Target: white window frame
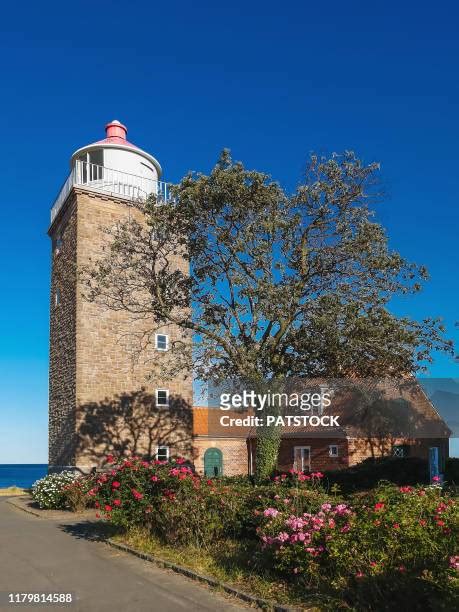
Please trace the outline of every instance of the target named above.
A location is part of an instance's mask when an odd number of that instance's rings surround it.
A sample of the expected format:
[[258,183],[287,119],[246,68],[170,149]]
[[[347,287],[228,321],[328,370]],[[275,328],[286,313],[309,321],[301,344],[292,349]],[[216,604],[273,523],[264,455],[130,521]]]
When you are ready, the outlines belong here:
[[[339,455],[339,446],[335,444],[331,444],[333,445],[329,445],[329,457],[338,457]],[[335,449],[336,451],[337,452],[333,452],[332,449]]]
[[165,459],[159,459],[159,450],[161,449],[165,449],[166,451],[166,458],[165,460],[168,461],[170,456],[170,451],[169,446],[163,445],[160,445],[156,446],[156,459],[159,460],[163,460]]
[[[311,471],[311,447],[309,446],[294,446],[293,457],[293,461],[294,467],[300,471],[302,471],[302,472],[307,471]],[[296,457],[297,451],[301,451],[303,450],[307,450],[308,452],[308,464],[306,467],[304,464],[304,458],[302,455],[302,465],[301,470],[299,470],[298,466],[295,466]]]
[[[169,405],[169,390],[167,389],[157,389],[155,390],[155,394],[156,406],[159,407],[168,407]],[[166,403],[159,403],[158,400],[158,396],[159,392],[165,392],[166,394]]]
[[[169,350],[169,334],[157,333],[155,335],[155,348],[156,350],[164,352]],[[160,348],[158,345],[158,338],[159,336],[163,336],[166,340],[166,347],[164,348]]]

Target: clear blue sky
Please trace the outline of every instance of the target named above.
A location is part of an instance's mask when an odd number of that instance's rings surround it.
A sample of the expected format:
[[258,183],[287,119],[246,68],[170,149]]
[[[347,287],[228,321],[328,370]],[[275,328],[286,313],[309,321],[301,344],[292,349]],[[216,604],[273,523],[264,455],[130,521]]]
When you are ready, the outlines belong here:
[[[456,3],[346,2],[311,3],[302,1],[164,2],[46,2],[7,2],[2,9],[1,31],[0,164],[2,211],[1,237],[0,462],[47,462],[47,390],[49,246],[46,234],[50,205],[67,173],[69,156],[76,148],[102,137],[104,124],[115,117],[128,125],[130,139],[160,159],[167,180],[176,181],[189,169],[209,171],[223,147],[230,147],[235,157],[252,167],[269,172],[290,189],[300,178],[308,152],[353,149],[368,161],[380,160],[388,197],[379,214],[389,229],[392,245],[408,257],[427,265],[433,278],[421,295],[397,303],[397,310],[414,316],[443,315],[452,337],[458,333],[453,326],[458,317],[458,186],[459,97],[457,24],[459,13]],[[459,366],[443,358],[431,370],[432,376],[459,376]]]

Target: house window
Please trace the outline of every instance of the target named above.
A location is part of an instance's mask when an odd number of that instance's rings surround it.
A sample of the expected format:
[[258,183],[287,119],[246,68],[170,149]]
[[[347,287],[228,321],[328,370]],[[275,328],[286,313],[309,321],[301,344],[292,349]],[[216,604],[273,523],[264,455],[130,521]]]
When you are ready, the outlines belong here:
[[403,457],[407,457],[409,453],[409,449],[407,445],[395,445],[394,444],[392,453],[394,457],[403,458]]
[[55,255],[58,255],[62,247],[62,240],[60,236],[59,235],[54,239],[53,244],[53,251]]
[[162,334],[155,334],[155,348],[160,351],[167,351],[169,347],[169,339],[168,335]]
[[61,298],[60,290],[58,287],[55,292],[55,297],[54,302],[56,307],[57,306],[60,304]]
[[338,457],[339,453],[338,446],[336,445],[329,445],[329,456],[332,457]]
[[168,406],[169,404],[169,390],[161,389],[156,389],[156,405],[159,406]]
[[311,467],[310,456],[310,447],[306,447],[294,446],[294,457],[293,455],[294,462],[294,469],[302,472],[306,471],[310,471]]
[[168,461],[169,457],[169,447],[167,446],[157,446],[156,451],[156,458],[161,461]]

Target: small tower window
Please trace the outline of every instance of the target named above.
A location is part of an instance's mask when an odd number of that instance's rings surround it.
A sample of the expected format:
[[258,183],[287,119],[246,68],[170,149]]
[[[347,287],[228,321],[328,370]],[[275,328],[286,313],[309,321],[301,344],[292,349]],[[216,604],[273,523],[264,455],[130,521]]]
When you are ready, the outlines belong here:
[[53,253],[56,255],[58,255],[62,247],[62,239],[60,235],[57,235],[53,241]]
[[155,334],[155,348],[160,351],[167,351],[169,347],[169,339],[168,335],[164,334]]
[[156,451],[156,459],[162,461],[167,461],[169,458],[169,447],[167,446],[157,446]]
[[55,292],[55,297],[54,302],[56,307],[57,306],[59,305],[61,300],[61,295],[60,290],[58,287]]
[[169,404],[169,390],[161,389],[157,389],[156,392],[156,405],[159,406],[168,406]]

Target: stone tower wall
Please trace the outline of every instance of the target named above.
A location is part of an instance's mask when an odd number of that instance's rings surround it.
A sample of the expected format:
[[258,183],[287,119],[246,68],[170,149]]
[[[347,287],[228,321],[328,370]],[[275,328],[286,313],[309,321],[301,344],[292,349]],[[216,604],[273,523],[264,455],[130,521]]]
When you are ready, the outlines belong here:
[[[84,295],[84,286],[76,270],[95,261],[103,254],[108,239],[103,229],[138,213],[122,199],[74,187],[72,211],[64,212],[68,219],[62,236],[63,248],[53,266],[53,280],[74,270],[61,291],[61,305],[68,304],[69,315],[51,313],[52,327],[55,331],[50,341],[53,346],[57,334],[65,335],[65,343],[52,347],[50,395],[50,457],[50,463],[55,463],[59,458],[58,448],[64,447],[69,449],[66,456],[72,464],[84,471],[104,465],[106,454],[155,456],[157,446],[168,446],[171,455],[190,456],[192,444],[192,380],[181,374],[166,382],[160,375],[161,366],[169,357],[168,352],[158,352],[152,345],[136,359],[134,352],[138,342],[132,333],[145,331],[145,323],[133,320],[126,312],[115,312],[97,304],[88,302]],[[169,390],[170,404],[168,408],[155,406],[155,392],[156,388]],[[73,356],[72,366],[63,371],[57,364],[63,359],[64,351]],[[180,332],[169,325],[161,329],[161,333],[167,333],[172,342]],[[178,256],[173,263],[186,271],[187,263]],[[65,254],[65,248],[73,253],[73,260]],[[64,415],[69,425],[64,428]]]

